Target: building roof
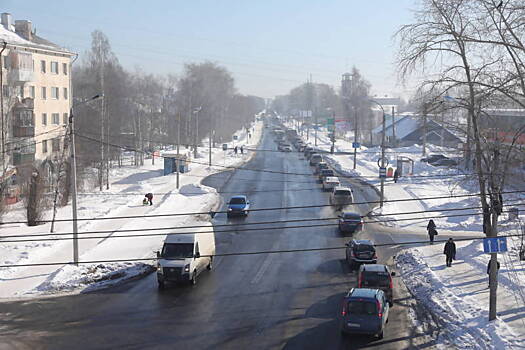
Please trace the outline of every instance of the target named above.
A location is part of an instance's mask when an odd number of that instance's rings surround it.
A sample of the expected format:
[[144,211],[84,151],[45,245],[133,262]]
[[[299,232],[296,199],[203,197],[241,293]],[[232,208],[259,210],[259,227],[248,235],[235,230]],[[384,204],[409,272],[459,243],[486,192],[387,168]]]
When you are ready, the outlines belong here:
[[8,30],[2,25],[0,25],[0,40],[5,42],[11,46],[17,46],[28,47],[38,49],[49,50],[63,53],[68,54],[73,54],[73,53],[64,48],[45,39],[35,34],[32,35],[32,40],[30,41],[22,37],[15,32]]

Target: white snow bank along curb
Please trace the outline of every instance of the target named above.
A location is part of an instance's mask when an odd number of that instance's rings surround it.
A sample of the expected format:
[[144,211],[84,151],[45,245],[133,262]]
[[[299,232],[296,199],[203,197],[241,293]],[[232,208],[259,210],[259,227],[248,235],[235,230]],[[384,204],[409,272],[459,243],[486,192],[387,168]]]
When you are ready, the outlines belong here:
[[469,298],[456,294],[458,289],[443,283],[422,258],[418,249],[414,248],[400,253],[396,258],[398,267],[405,284],[418,301],[427,305],[429,309],[433,311],[439,320],[439,326],[442,330],[437,340],[437,344],[444,349],[450,348],[469,349],[525,349],[525,342],[514,334],[509,326],[499,319],[492,322],[488,322],[488,311],[479,307],[485,304],[476,303],[476,298]]

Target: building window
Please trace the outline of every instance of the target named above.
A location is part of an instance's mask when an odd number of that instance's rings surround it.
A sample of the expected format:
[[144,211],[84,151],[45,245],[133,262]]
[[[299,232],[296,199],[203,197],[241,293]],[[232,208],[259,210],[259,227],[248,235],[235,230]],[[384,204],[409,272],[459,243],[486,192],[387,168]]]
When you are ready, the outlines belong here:
[[52,124],[58,125],[60,122],[59,117],[59,113],[52,113]]
[[31,86],[29,87],[30,93],[30,97],[34,99],[35,97],[35,86]]
[[64,113],[63,116],[63,124],[68,124],[68,113]]
[[47,97],[46,91],[46,87],[42,87],[41,90],[41,98],[45,100]]
[[63,98],[67,100],[68,98],[68,88],[63,88]]
[[58,99],[59,97],[59,88],[57,87],[51,87],[51,98],[54,99]]
[[42,113],[42,125],[46,126],[47,124],[47,115],[46,113]]
[[47,140],[44,140],[42,143],[42,151],[43,153],[47,153],[48,151],[48,147]]
[[40,63],[41,61],[41,73],[46,73],[46,64],[45,60],[41,60]]
[[68,67],[67,63],[63,63],[63,74],[66,75],[68,74]]
[[51,73],[56,74],[60,73],[58,71],[59,67],[58,62],[53,61],[50,63],[50,67]]
[[24,89],[23,85],[20,85],[16,86],[16,92],[18,97],[23,98],[24,98]]
[[52,139],[52,152],[56,152],[60,151],[60,139],[56,138],[54,139]]

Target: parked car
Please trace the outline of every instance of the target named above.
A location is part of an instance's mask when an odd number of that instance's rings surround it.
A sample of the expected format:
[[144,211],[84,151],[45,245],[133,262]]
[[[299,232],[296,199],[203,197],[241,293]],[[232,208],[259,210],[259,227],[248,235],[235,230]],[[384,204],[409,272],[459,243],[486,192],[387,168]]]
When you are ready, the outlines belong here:
[[332,169],[322,169],[319,174],[318,176],[320,184],[321,183],[323,183],[325,177],[332,177],[336,175]]
[[443,158],[431,163],[434,166],[457,166],[458,164],[458,162],[452,159],[448,158]]
[[323,189],[323,191],[333,191],[334,188],[340,186],[340,182],[338,177],[334,176],[326,176],[328,177],[324,177],[322,185]]
[[360,266],[358,274],[358,288],[376,288],[380,289],[384,291],[390,306],[393,306],[393,283],[392,276],[395,276],[395,272],[391,272],[389,268],[385,265],[377,264],[364,264]]
[[321,155],[317,153],[312,153],[314,154],[311,154],[309,163],[311,166],[315,166],[319,163],[323,161],[322,157]]
[[314,170],[314,174],[319,174],[320,170],[327,169],[328,169],[328,164],[326,162],[322,161],[318,163],[317,163]]
[[210,225],[210,227],[204,227],[202,233],[197,232],[193,234],[168,234],[165,239],[162,250],[157,252],[157,276],[158,286],[161,290],[167,282],[189,282],[196,285],[197,276],[205,270],[211,270],[213,259],[212,257],[215,253],[215,237],[213,233],[209,233],[214,227]]
[[434,154],[429,156],[425,158],[423,158],[422,157],[421,162],[426,162],[431,164],[432,163],[441,159],[443,159],[447,158],[447,157],[441,154]]
[[388,321],[390,307],[384,292],[380,289],[358,288],[352,288],[344,298],[340,324],[341,330],[343,334],[367,334],[377,336],[378,339],[383,339],[384,331],[385,326]]
[[364,223],[359,213],[351,212],[344,212],[339,215],[339,219],[338,224],[339,232],[344,233],[348,232],[349,233],[353,233],[358,232],[363,230]]
[[353,201],[353,197],[351,189],[347,187],[340,186],[334,188],[332,194],[331,192],[330,200],[330,204],[331,204],[338,207],[343,207],[344,205],[348,205],[352,203]]
[[375,248],[373,242],[370,240],[355,240],[355,239],[345,244],[347,248],[346,249],[346,259],[350,268],[353,270],[361,264],[377,264],[377,256]]
[[228,203],[227,214],[228,217],[231,217],[237,215],[247,216],[249,211],[250,205],[250,203],[245,195],[236,195],[238,196],[233,196]]

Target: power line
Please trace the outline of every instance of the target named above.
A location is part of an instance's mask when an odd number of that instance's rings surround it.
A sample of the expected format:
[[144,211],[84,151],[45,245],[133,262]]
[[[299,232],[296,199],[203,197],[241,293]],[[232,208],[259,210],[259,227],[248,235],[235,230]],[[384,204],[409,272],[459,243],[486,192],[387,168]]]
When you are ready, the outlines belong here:
[[[208,215],[212,212],[188,212],[184,213],[153,214],[149,215],[135,215],[125,216],[103,217],[78,218],[79,221],[103,220],[124,219],[138,218],[161,217],[181,216],[198,215]],[[418,201],[440,199],[460,198],[469,197],[475,197],[481,195],[478,193],[468,193],[470,194],[427,197],[409,198],[387,200],[383,201],[386,203],[397,202]],[[283,210],[304,209],[326,207],[333,207],[333,204],[316,204],[312,205],[295,206],[283,207],[259,208],[250,208],[250,212],[264,211]],[[354,202],[350,204],[354,205],[377,204],[379,200],[375,201]],[[26,221],[10,221],[8,222],[1,222],[0,225],[26,223]],[[504,191],[500,194],[507,194],[524,193],[525,190],[521,191]],[[63,222],[72,221],[72,219],[58,219],[54,222]],[[38,223],[52,222],[50,220],[39,220]],[[213,211],[213,213],[227,213],[227,211]]]
[[[242,252],[220,253],[212,255],[201,255],[201,257],[213,257],[244,256],[251,255],[272,254],[291,253],[310,252],[336,250],[346,249],[346,246],[335,246],[331,247],[317,247],[297,249],[284,249],[276,250],[254,251]],[[151,261],[155,261],[163,258],[152,257],[148,258],[135,258],[123,259],[99,260],[79,261],[78,264],[89,264],[107,263],[128,262]],[[50,262],[48,263],[13,264],[11,265],[0,265],[0,268],[25,267],[45,266],[68,265],[73,265],[78,263],[72,262]],[[375,244],[373,245],[376,247],[401,246],[416,245],[422,244],[427,245],[431,243],[427,240],[422,241],[400,242]],[[471,237],[467,238],[456,238],[454,242],[475,241],[484,239],[486,237]],[[497,237],[506,238],[520,236],[516,234],[510,234],[506,235],[501,235]],[[434,241],[434,243],[446,243],[447,240],[438,240],[440,239]]]
[[[203,233],[212,234],[217,233],[242,232],[272,230],[294,229],[318,227],[328,227],[337,226],[338,222],[331,224],[316,224],[288,226],[253,228],[249,228],[226,230],[201,231],[196,233]],[[168,233],[149,233],[147,234],[115,235],[116,236],[96,236],[78,237],[77,239],[83,240],[94,239],[125,238],[151,237],[156,236],[164,236]],[[172,228],[169,227],[165,228],[151,228],[137,229],[119,230],[97,231],[78,233],[81,234],[108,233],[114,233],[144,231],[161,230],[184,229],[175,227]],[[53,241],[63,241],[72,240],[72,237],[66,237],[62,238],[57,238],[24,239],[10,240],[1,240],[2,243],[32,242]],[[388,222],[411,221],[425,220],[430,217],[417,217],[419,218],[389,219],[381,220],[380,223]],[[440,218],[462,217],[483,215],[482,211],[477,213],[472,213],[445,215],[441,215]],[[168,234],[172,235],[177,235],[194,234],[197,232],[177,232]],[[44,236],[69,235],[73,233],[59,233],[57,234],[38,234]],[[15,238],[26,237],[35,237],[32,235],[20,235],[16,236],[10,236]],[[309,219],[304,221],[334,220],[332,219]],[[377,221],[364,221],[364,223],[377,223]],[[404,213],[406,215],[420,212]],[[280,221],[285,223],[294,221]],[[208,225],[200,227],[210,227]],[[303,221],[299,219],[297,221]]]

